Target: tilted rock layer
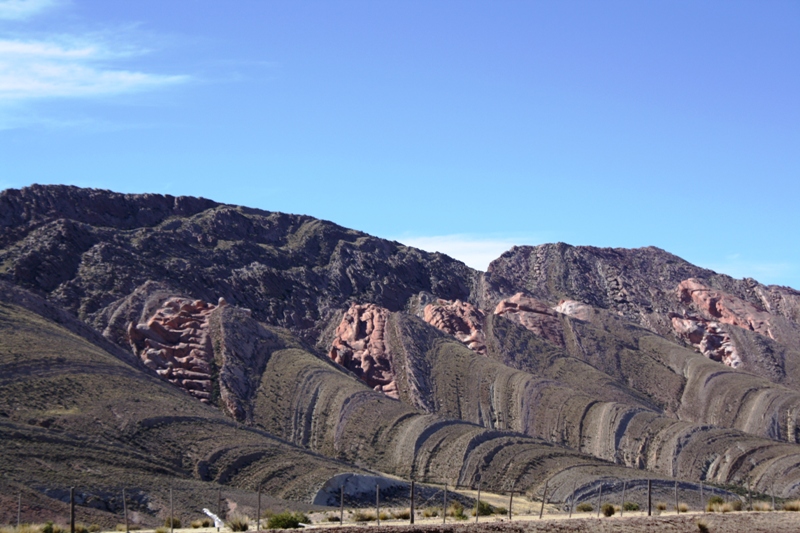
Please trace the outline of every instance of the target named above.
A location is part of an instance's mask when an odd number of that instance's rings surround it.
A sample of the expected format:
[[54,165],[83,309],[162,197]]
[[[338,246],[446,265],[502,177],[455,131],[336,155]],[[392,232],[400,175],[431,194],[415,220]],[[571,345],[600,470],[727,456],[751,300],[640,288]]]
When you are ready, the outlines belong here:
[[721,362],[733,368],[738,368],[741,364],[741,358],[735,346],[727,332],[720,328],[720,324],[700,317],[692,316],[680,316],[672,314],[671,319],[675,332],[707,357],[715,361]]
[[376,391],[380,391],[393,398],[399,398],[391,356],[387,348],[385,337],[386,325],[389,313],[387,309],[371,304],[353,305],[345,314],[335,333],[329,355],[332,360],[358,375],[362,380]]
[[751,330],[774,339],[773,335],[770,329],[771,315],[767,312],[759,309],[754,305],[728,293],[711,289],[696,279],[691,278],[681,282],[678,286],[678,296],[683,304],[692,304],[703,314],[704,318]]
[[424,320],[438,329],[455,337],[474,351],[482,355],[486,354],[486,340],[483,328],[485,313],[470,303],[458,300],[450,301],[440,299],[433,303],[429,304],[424,308],[423,315]]
[[160,376],[204,402],[208,403],[213,389],[212,374],[214,363],[214,356],[208,330],[208,316],[218,307],[199,300],[191,300],[179,297],[173,297],[166,300],[158,310],[145,321],[138,324],[131,322],[128,329],[129,340],[132,348],[140,357],[146,366],[156,371]]

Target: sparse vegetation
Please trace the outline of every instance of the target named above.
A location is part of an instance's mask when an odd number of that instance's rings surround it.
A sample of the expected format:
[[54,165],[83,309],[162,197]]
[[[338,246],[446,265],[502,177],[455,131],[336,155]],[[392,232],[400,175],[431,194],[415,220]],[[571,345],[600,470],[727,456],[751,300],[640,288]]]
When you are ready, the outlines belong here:
[[734,500],[730,505],[731,505],[733,511],[742,511],[743,507],[742,501],[738,500]]
[[712,496],[708,498],[708,502],[707,502],[709,505],[714,504],[721,504],[725,503],[723,498],[720,496],[716,495],[712,495]]
[[380,520],[383,521],[388,520],[390,517],[390,515],[384,511],[381,511],[379,515]]
[[753,509],[754,511],[763,512],[767,512],[772,510],[772,508],[770,504],[765,502],[757,502],[753,504]]
[[249,528],[250,518],[244,515],[238,514],[232,514],[228,519],[225,524],[229,528],[234,532],[241,532],[248,531]]
[[707,525],[704,521],[698,521],[697,524],[698,529],[700,533],[708,533],[709,529]]
[[326,515],[326,521],[331,522],[340,522],[340,516],[329,513],[329,514]]
[[609,517],[613,516],[615,514],[616,510],[613,504],[608,503],[604,503],[606,504],[603,504],[601,510],[604,516]]
[[498,507],[495,507],[494,512],[495,510],[495,514],[500,515],[507,515],[508,513],[508,509],[502,506]]
[[438,517],[439,515],[439,510],[436,508],[427,508],[423,510],[423,517],[428,518],[434,517]]
[[594,510],[594,508],[592,504],[588,502],[583,502],[579,504],[578,504],[575,509],[579,512],[590,512]]
[[657,502],[656,507],[657,510],[660,511],[665,511],[667,508],[667,504],[663,502]]
[[783,508],[784,511],[790,511],[795,512],[800,511],[800,500],[791,500],[793,501],[788,501],[784,503]]
[[207,518],[196,519],[198,520],[193,520],[191,523],[191,527],[194,528],[203,528],[210,527],[212,524],[211,519],[206,517]]
[[180,519],[176,517],[169,517],[165,519],[164,524],[165,527],[170,528],[171,525],[173,529],[174,528],[177,529],[182,527],[182,523]]
[[353,520],[356,522],[367,522],[376,520],[376,516],[374,512],[358,510],[353,514]]
[[678,504],[678,512],[681,513],[687,513],[689,510],[689,508],[687,504],[682,502]]
[[299,512],[294,513],[287,511],[272,515],[268,520],[267,528],[272,529],[286,529],[299,528],[301,523],[310,523],[310,519],[303,513]]
[[89,533],[97,533],[101,531],[101,526],[97,524],[92,524],[88,526],[88,529]]
[[169,528],[162,526],[159,527],[155,529],[155,533],[169,533]]
[[476,508],[472,510],[472,516],[475,516],[477,510],[478,516],[489,516],[493,514],[493,507],[487,503],[483,501],[478,501]]
[[391,512],[392,516],[396,519],[398,519],[405,520],[410,518],[410,510],[408,509],[405,509],[401,510],[396,510]]
[[634,502],[633,502],[628,501],[624,502],[623,507],[624,511],[639,511],[640,509],[639,505],[638,504]]

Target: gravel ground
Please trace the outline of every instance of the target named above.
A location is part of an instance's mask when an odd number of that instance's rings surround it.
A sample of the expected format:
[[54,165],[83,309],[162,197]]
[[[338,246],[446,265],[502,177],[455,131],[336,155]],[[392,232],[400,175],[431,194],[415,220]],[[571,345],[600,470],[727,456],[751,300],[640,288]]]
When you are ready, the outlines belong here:
[[[630,533],[650,532],[695,533],[699,532],[698,522],[705,523],[710,533],[796,533],[800,531],[800,513],[781,512],[751,513],[697,514],[645,517],[647,516],[599,518],[548,519],[527,521],[473,523],[408,525],[382,527],[397,533],[421,532],[428,533],[491,533],[532,533],[536,532],[561,533]],[[317,531],[333,533],[363,533],[366,528],[375,529],[376,525],[365,526],[325,527],[313,528]]]

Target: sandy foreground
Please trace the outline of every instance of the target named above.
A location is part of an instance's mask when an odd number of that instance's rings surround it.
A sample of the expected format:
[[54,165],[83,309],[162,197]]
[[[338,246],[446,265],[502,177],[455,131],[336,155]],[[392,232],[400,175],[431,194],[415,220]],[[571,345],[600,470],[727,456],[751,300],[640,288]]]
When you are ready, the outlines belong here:
[[[579,533],[625,533],[654,532],[697,533],[702,530],[697,526],[699,522],[704,523],[710,533],[800,533],[800,513],[786,512],[739,512],[720,514],[691,514],[656,516],[649,517],[645,516],[557,519],[499,521],[475,523],[469,521],[443,525],[439,524],[391,525],[381,527],[394,533],[419,532],[432,533],[481,532],[514,533],[518,532]],[[368,526],[320,526],[314,527],[315,532],[344,533],[364,533],[364,529],[379,529],[374,523]]]

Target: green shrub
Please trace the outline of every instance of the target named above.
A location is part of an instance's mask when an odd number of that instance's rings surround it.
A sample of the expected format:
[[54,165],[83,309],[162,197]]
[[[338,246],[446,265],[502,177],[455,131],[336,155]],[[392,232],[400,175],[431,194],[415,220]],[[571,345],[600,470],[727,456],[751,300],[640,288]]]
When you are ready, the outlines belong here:
[[226,526],[234,532],[241,532],[248,531],[250,521],[249,517],[242,515],[236,514],[232,514],[228,519]]
[[604,503],[606,504],[603,504],[601,510],[604,516],[609,517],[613,516],[615,514],[616,510],[613,504],[608,503]]
[[465,520],[469,517],[464,513],[464,508],[462,504],[457,501],[453,501],[449,507],[447,511],[447,515],[452,517],[458,520]]
[[298,512],[294,513],[287,511],[281,513],[275,514],[269,517],[267,527],[270,529],[284,529],[299,528],[301,523],[310,523],[309,518],[303,513]]
[[168,528],[172,527],[173,528],[181,528],[182,524],[180,519],[176,517],[167,517],[164,522],[164,526]]
[[734,511],[742,511],[743,506],[741,501],[739,500],[733,500],[735,501],[731,502],[731,506]]
[[390,515],[384,511],[381,511],[379,515],[380,520],[384,521],[389,519],[390,517]]
[[584,503],[581,503],[576,506],[576,510],[579,512],[590,512],[594,510],[593,506],[591,503],[587,502],[582,502]]
[[[489,516],[493,514],[493,507],[487,503],[483,501],[478,501],[477,506],[477,512],[478,516]],[[473,509],[472,516],[475,516],[476,509]]]
[[97,533],[101,531],[101,526],[100,526],[97,524],[91,524],[88,528],[89,533]]
[[83,524],[79,523],[75,523],[75,529],[74,527],[75,533],[89,533],[89,531],[88,527]]
[[439,510],[436,508],[428,508],[424,509],[422,514],[424,518],[438,517],[439,515]]
[[161,526],[155,529],[155,533],[169,533],[169,528]]
[[495,514],[500,515],[507,515],[508,513],[508,509],[504,507],[500,506],[501,507],[495,507],[494,512],[495,510]]
[[724,504],[724,499],[721,497],[717,495],[713,495],[709,498],[707,503],[710,505],[717,504],[719,505]]
[[640,508],[638,504],[634,502],[626,501],[628,502],[624,502],[623,507],[624,511],[639,511]]

